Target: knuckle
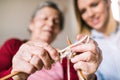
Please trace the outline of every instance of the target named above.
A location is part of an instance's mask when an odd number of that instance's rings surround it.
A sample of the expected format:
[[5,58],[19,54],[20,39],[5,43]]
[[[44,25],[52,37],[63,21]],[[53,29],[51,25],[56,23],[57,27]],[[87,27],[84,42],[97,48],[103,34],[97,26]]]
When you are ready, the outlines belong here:
[[43,66],[43,61],[42,63],[41,59],[38,59],[33,62],[32,63],[37,69],[41,69]]
[[89,51],[93,52],[91,53],[96,53],[96,51],[97,47],[93,44],[92,43],[89,47]]
[[28,74],[34,73],[36,71],[35,67],[31,66],[33,67],[29,67],[27,71]]
[[47,55],[47,51],[45,49],[41,48],[39,50],[39,56],[43,57]]
[[73,66],[75,70],[77,70],[76,65],[75,63]]
[[47,69],[50,69],[51,68],[51,64],[49,63],[45,65],[46,70]]
[[51,51],[51,55],[54,56],[56,56],[57,51],[53,49]]
[[94,43],[97,47],[98,45],[98,44],[95,40]]
[[91,44],[91,50],[96,50],[96,46],[93,44]]
[[47,52],[43,51],[45,52],[41,52],[40,55],[42,57],[46,57],[47,56]]
[[23,49],[27,47],[29,45],[25,44],[22,44],[20,47],[20,49]]
[[87,54],[89,58],[91,55],[91,51],[88,51]]
[[93,59],[93,54],[90,52],[88,52],[88,59],[87,57],[88,61],[89,61]]

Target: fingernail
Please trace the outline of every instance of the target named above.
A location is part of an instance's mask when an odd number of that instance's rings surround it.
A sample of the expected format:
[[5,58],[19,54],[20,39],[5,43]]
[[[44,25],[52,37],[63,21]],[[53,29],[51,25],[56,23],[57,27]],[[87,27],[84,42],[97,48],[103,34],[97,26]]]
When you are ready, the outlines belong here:
[[71,62],[74,63],[75,59],[73,58],[71,58]]

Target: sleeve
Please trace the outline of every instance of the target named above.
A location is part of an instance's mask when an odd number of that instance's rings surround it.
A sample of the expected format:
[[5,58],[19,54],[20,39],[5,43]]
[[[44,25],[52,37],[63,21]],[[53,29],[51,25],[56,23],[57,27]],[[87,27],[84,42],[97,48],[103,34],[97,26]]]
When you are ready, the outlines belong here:
[[[12,59],[13,57],[16,53],[22,43],[23,42],[18,39],[11,39],[7,40],[1,47],[0,50],[0,78],[1,78],[9,74],[10,74],[12,67]],[[9,80],[11,80],[10,78]]]

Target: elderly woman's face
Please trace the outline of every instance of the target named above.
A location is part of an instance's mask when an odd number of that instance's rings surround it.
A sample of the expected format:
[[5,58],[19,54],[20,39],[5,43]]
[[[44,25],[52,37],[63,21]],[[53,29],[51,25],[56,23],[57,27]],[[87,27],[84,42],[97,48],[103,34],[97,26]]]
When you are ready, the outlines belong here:
[[101,30],[104,29],[105,24],[106,25],[108,18],[109,13],[108,15],[109,10],[107,9],[109,9],[109,5],[108,2],[107,2],[104,0],[78,0],[77,4],[78,2],[78,6],[81,16],[83,20],[84,22],[85,20],[85,24],[86,23],[91,27],[97,30]]
[[41,9],[37,12],[37,13],[35,17],[31,23],[29,29],[30,27],[32,38],[32,39],[37,40],[35,39],[39,40],[42,40],[48,42],[46,43],[51,43],[56,37],[60,30],[60,23],[59,16],[59,12],[53,8],[49,7],[45,7]]

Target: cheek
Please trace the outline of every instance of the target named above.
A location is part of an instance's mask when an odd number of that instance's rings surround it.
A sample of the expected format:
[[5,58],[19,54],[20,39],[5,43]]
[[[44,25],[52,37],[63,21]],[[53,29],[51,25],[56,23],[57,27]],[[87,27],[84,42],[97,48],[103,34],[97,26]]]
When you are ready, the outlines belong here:
[[87,19],[87,14],[86,13],[82,15],[81,16],[81,17],[86,23]]
[[44,22],[42,21],[36,21],[35,24],[36,27],[39,28],[43,26],[44,24]]
[[104,4],[100,4],[96,10],[96,12],[100,15],[105,16],[103,17],[107,16],[109,11],[108,6],[107,4],[103,3]]
[[32,30],[32,33],[36,35],[39,34],[40,34],[41,30],[42,32],[42,27],[34,25],[33,27],[35,28]]
[[109,10],[106,9],[108,8],[100,8],[102,9],[98,11],[98,15],[101,17],[101,21],[105,22],[105,19],[106,21],[108,14],[109,16]]
[[54,35],[57,36],[59,34],[60,30],[61,29],[55,29],[54,31]]
[[55,30],[56,33],[58,34],[60,31],[60,27],[58,26]]
[[102,7],[102,8],[95,9],[97,10],[95,11],[99,14],[105,15],[107,11],[106,9]]
[[44,25],[44,22],[39,22],[41,21],[38,22],[37,20],[34,24],[34,32],[37,32],[41,31]]

